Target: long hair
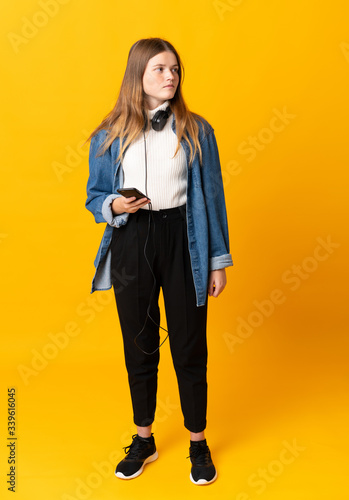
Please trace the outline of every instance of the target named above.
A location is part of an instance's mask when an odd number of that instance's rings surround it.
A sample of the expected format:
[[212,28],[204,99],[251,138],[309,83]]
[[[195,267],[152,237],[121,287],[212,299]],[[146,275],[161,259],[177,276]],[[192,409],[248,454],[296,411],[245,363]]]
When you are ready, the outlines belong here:
[[176,56],[178,64],[179,82],[174,97],[169,101],[171,110],[175,114],[176,124],[176,132],[178,139],[177,146],[174,157],[180,149],[180,143],[183,137],[188,144],[190,151],[189,163],[191,164],[197,152],[201,163],[202,153],[199,140],[199,128],[198,121],[202,122],[202,118],[198,115],[189,111],[182,95],[181,85],[183,81],[184,69],[179,55],[173,46],[168,41],[158,38],[140,39],[131,47],[124,76],[117,101],[114,107],[97,128],[92,132],[87,141],[101,130],[107,130],[106,138],[101,146],[99,155],[103,154],[117,137],[120,139],[120,155],[117,159],[121,159],[125,150],[138,136],[143,130],[149,126],[146,108],[145,94],[143,90],[143,77],[148,61],[159,53],[166,51],[172,52]]

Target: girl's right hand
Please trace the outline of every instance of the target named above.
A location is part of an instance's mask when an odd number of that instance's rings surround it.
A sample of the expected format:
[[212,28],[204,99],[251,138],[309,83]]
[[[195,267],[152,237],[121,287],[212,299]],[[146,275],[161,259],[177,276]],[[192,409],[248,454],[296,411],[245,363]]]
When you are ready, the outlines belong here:
[[150,199],[146,198],[137,199],[136,197],[127,197],[121,196],[114,199],[111,206],[112,212],[116,215],[126,212],[129,213],[135,213],[139,209],[150,203]]

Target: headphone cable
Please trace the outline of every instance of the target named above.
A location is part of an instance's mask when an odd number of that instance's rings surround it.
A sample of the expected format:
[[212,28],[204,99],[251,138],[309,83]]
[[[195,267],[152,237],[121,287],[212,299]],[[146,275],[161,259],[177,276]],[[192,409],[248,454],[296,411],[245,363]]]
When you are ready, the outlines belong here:
[[[153,242],[154,252],[153,261],[156,253],[155,246],[155,226],[153,216],[152,205],[150,201],[149,205],[148,230],[143,252],[146,261],[150,270],[151,274],[153,278],[153,285],[147,309],[147,313],[145,321],[143,326],[139,333],[135,336],[134,342],[136,345],[144,354],[151,355],[158,351],[167,339],[169,335],[168,330],[162,327],[151,317],[150,312],[151,303],[155,292],[156,282],[156,278],[151,265],[146,254],[146,249],[148,242],[150,233],[151,223],[151,219],[153,222]],[[145,351],[138,345],[136,341],[140,334],[144,331],[148,317],[150,318],[153,323],[161,329],[167,332],[167,336],[157,348],[153,352],[149,353]],[[146,139],[144,129],[143,131],[144,140],[145,162],[145,193],[148,198],[147,181],[147,158]]]

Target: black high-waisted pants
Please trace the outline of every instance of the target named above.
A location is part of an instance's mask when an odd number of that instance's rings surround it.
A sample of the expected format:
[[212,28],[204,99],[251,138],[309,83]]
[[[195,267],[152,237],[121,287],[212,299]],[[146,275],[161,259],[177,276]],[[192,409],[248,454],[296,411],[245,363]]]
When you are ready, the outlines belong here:
[[[114,229],[111,245],[112,263],[112,280],[123,338],[125,359],[129,382],[134,415],[134,423],[139,426],[149,426],[154,420],[156,405],[157,379],[159,356],[159,333],[160,315],[158,301],[160,286],[163,291],[171,353],[177,378],[185,427],[192,432],[202,432],[206,426],[207,394],[207,346],[206,335],[207,305],[197,307],[188,246],[187,231],[184,207],[159,211],[140,210],[130,215],[126,225]],[[150,269],[146,257],[151,265]]]

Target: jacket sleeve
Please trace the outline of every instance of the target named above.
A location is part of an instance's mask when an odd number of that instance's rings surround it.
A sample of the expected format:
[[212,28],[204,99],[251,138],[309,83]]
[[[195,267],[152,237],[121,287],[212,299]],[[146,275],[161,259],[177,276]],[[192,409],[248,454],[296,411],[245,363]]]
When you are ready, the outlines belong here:
[[113,161],[111,151],[111,146],[106,150],[104,154],[100,156],[96,156],[102,143],[105,139],[106,131],[102,130],[99,133],[92,137],[90,145],[89,158],[89,176],[87,184],[87,199],[85,205],[88,210],[93,214],[97,223],[105,222],[114,227],[119,227],[127,222],[129,213],[114,215],[111,208],[112,201],[121,195],[113,192],[114,184],[114,174]]
[[229,248],[229,241],[228,226],[224,192],[218,148],[215,136],[213,129],[209,125],[209,129],[201,143],[202,153],[202,182],[207,211],[209,235],[209,269],[214,270],[221,269],[233,265],[233,263]]

